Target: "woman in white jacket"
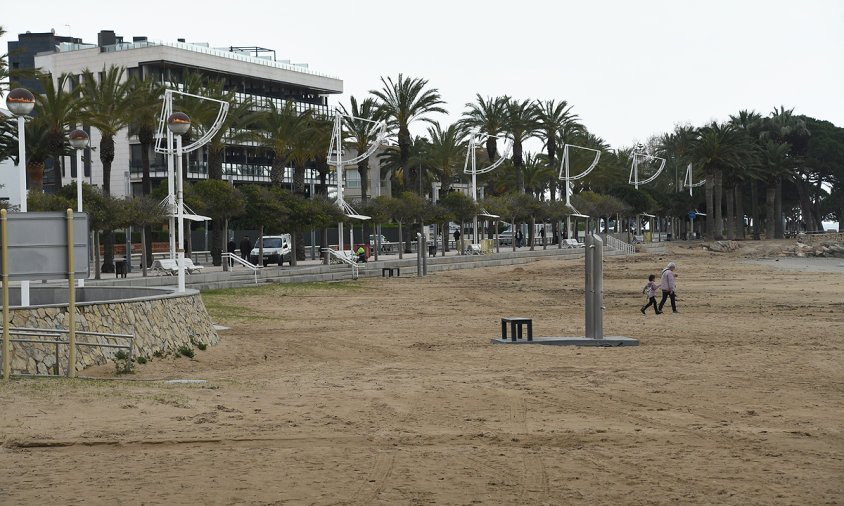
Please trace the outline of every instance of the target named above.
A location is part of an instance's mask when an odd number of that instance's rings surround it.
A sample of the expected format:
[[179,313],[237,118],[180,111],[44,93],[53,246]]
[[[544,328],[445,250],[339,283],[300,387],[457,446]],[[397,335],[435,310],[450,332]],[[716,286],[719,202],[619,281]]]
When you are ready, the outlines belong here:
[[669,297],[673,313],[678,313],[676,306],[676,276],[675,272],[676,264],[671,261],[662,272],[660,285],[662,292],[662,298],[659,307],[659,311],[661,312],[666,301]]

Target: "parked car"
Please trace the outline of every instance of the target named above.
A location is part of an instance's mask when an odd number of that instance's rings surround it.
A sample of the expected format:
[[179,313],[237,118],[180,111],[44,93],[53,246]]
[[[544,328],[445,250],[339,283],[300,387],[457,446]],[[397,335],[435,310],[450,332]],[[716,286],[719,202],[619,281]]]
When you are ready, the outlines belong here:
[[513,245],[513,233],[512,229],[506,229],[498,234],[499,240],[499,245]]
[[259,256],[261,253],[261,247],[263,244],[263,257],[261,261],[262,265],[266,266],[271,263],[277,263],[280,267],[283,263],[286,256],[288,263],[290,262],[291,248],[291,238],[290,234],[282,234],[271,236],[263,236],[256,244],[250,253],[250,262],[257,265],[259,261]]

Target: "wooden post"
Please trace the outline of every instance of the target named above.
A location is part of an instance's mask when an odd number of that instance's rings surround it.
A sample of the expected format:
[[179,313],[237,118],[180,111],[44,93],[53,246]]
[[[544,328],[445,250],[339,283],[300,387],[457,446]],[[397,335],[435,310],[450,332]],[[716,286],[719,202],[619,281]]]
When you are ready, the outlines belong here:
[[2,357],[3,367],[3,375],[4,381],[10,380],[11,364],[10,352],[9,317],[9,286],[8,263],[8,245],[7,222],[7,211],[3,208],[0,212],[0,240],[2,240],[2,267],[2,288],[3,306],[2,310],[3,318]]
[[69,335],[69,364],[67,372],[68,377],[73,378],[76,376],[76,349],[75,314],[76,310],[75,295],[76,288],[75,284],[74,265],[74,246],[73,221],[74,217],[72,209],[67,209],[66,213],[67,233],[68,284],[68,314],[67,312]]

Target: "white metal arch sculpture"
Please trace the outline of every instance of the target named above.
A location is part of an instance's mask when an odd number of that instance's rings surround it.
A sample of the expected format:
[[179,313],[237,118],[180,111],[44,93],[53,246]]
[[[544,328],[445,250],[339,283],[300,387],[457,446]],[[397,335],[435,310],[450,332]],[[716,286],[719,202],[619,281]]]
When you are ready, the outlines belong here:
[[498,138],[498,136],[494,136],[487,134],[482,134],[477,130],[473,130],[470,135],[468,141],[467,153],[464,164],[464,173],[472,175],[472,192],[473,200],[477,201],[477,190],[476,175],[487,173],[497,168],[509,157],[514,143],[510,140],[505,138],[505,143],[503,153],[500,157],[488,166],[480,169],[477,168],[476,153],[478,146],[482,146],[489,138]]
[[[602,151],[597,149],[590,148],[569,144],[565,144],[563,150],[559,178],[565,182],[566,198],[566,206],[571,208],[570,197],[572,193],[571,182],[582,178],[588,175],[597,165],[600,159]],[[595,157],[587,168],[583,171],[575,175],[571,175],[570,160],[569,156],[570,152],[570,148],[580,149],[590,151],[595,153]]]
[[[476,154],[478,147],[483,145],[490,138],[498,138],[498,136],[487,134],[481,134],[479,130],[475,129],[470,133],[468,141],[467,154],[464,163],[464,173],[471,174],[471,190],[473,200],[477,203],[478,199],[477,192],[477,175],[488,173],[497,168],[509,157],[514,143],[509,139],[505,137],[505,143],[502,155],[488,166],[479,169],[477,166]],[[478,239],[478,216],[474,216],[473,227],[474,238]],[[482,208],[480,210],[482,215],[496,219],[499,217],[491,214]],[[475,240],[476,243],[480,241]]]
[[693,196],[693,188],[699,187],[705,184],[706,180],[707,179],[703,179],[697,183],[693,183],[693,178],[692,163],[689,163],[687,167],[686,174],[684,180],[683,186],[688,188],[690,196]]
[[[184,218],[205,220],[205,217],[198,217],[192,212],[186,216],[183,195],[183,186],[181,154],[191,152],[198,149],[210,141],[219,131],[227,115],[230,104],[224,101],[178,91],[167,88],[164,93],[156,141],[154,148],[155,152],[166,155],[168,171],[168,194],[165,201],[161,203],[167,210],[170,217],[169,230],[169,247],[170,259],[177,259],[178,271],[178,292],[185,292],[184,225]],[[212,125],[203,135],[187,146],[182,146],[182,137],[174,138],[174,134],[167,126],[167,122],[173,112],[173,94],[192,97],[202,100],[219,103],[218,115]],[[175,231],[178,231],[178,250],[176,246]]]
[[[666,164],[666,159],[659,157],[647,154],[644,149],[644,146],[640,145],[634,150],[631,165],[631,170],[628,182],[638,189],[639,185],[643,185],[653,181],[661,174]],[[655,161],[659,161],[660,163],[659,167],[654,174],[647,178],[642,180],[639,179],[639,165],[640,161],[647,161],[651,162]]]
[[209,129],[201,136],[192,143],[182,147],[182,152],[187,153],[192,152],[206,144],[216,135],[225,120],[230,104],[224,101],[170,89],[165,90],[164,99],[160,115],[155,148],[155,152],[163,154],[174,154],[175,150],[170,139],[167,136],[169,131],[166,124],[167,118],[173,113],[172,100],[173,94],[196,98],[202,100],[219,103],[219,107],[217,116]]
[[[358,214],[344,199],[344,186],[343,178],[345,165],[352,165],[364,160],[371,156],[385,140],[387,136],[386,122],[382,120],[376,121],[349,115],[335,109],[334,125],[327,155],[328,164],[336,168],[337,194],[337,204],[345,215],[354,219],[367,220],[371,217]],[[365,151],[349,159],[343,159],[343,118],[347,118],[357,121],[365,122],[371,124],[366,135],[372,139]],[[338,251],[343,252],[343,225],[341,221],[338,225]],[[354,244],[350,238],[350,247]]]

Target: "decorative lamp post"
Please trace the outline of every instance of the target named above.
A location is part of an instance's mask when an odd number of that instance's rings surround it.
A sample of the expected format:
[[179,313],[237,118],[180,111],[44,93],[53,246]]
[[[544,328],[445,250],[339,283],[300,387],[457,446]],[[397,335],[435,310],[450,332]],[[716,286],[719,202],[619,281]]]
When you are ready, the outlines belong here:
[[178,292],[185,292],[185,287],[184,244],[184,210],[183,193],[182,170],[182,157],[183,153],[182,140],[182,136],[189,131],[191,124],[191,119],[187,114],[180,112],[176,112],[167,117],[167,127],[176,137],[176,173],[175,177],[176,181],[177,195],[178,246],[177,251],[178,277]]
[[[19,156],[18,160],[19,176],[20,212],[27,212],[26,173],[25,138],[25,116],[32,112],[35,105],[35,97],[30,91],[24,88],[17,88],[10,91],[6,98],[6,103],[8,110],[18,117],[18,144]],[[22,306],[29,306],[29,280],[23,280],[20,285]]]
[[71,147],[75,149],[77,154],[77,176],[76,180],[77,184],[77,212],[83,212],[82,185],[82,181],[84,169],[82,162],[82,151],[89,145],[89,137],[87,133],[79,128],[69,133],[68,138]]
[[[82,161],[82,151],[89,145],[89,137],[87,133],[80,129],[76,129],[68,134],[68,140],[72,148],[76,151],[77,171],[76,183],[77,199],[77,212],[82,213],[83,209],[82,184],[84,169]],[[81,277],[78,280],[78,287],[84,287],[84,278]]]

